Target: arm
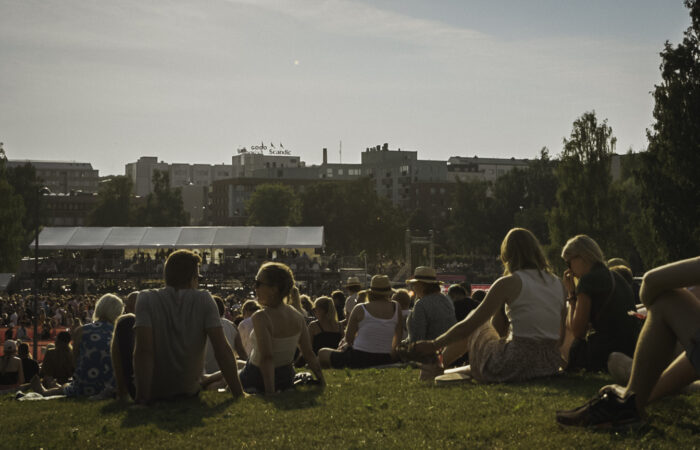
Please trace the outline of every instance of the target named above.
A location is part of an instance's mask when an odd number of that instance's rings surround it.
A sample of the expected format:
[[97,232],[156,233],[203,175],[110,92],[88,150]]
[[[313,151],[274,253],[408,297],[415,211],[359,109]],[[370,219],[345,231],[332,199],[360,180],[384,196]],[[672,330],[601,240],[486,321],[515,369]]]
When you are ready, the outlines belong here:
[[700,283],[700,257],[696,257],[671,263],[651,270],[644,275],[640,291],[640,298],[643,304],[648,307],[651,306],[656,299],[662,292],[676,288],[681,288],[691,286]]
[[262,374],[266,394],[273,394],[275,391],[274,370],[272,352],[272,337],[268,324],[269,320],[266,316],[264,310],[259,310],[252,317],[253,326],[257,342],[257,349],[259,356],[259,368]]
[[246,351],[242,343],[241,335],[237,334],[234,341],[234,347],[235,351],[238,356],[239,359],[245,360],[249,359]]
[[83,329],[82,327],[78,327],[73,333],[73,347],[72,351],[74,364],[77,366],[79,355],[80,344],[82,339]]
[[508,333],[510,323],[505,311],[505,302],[497,311],[494,315],[491,321],[492,326],[496,329],[500,337],[506,337]]
[[233,352],[223,332],[223,327],[216,327],[205,330],[212,346],[216,360],[227,383],[235,399],[236,398],[243,396],[243,389],[238,375],[237,368]]
[[576,295],[575,299],[571,304],[569,316],[569,326],[575,338],[580,339],[584,338],[590,321],[591,301],[589,295],[582,293]]
[[139,326],[134,328],[135,333],[134,354],[133,359],[136,394],[136,402],[146,404],[151,401],[151,390],[153,378],[154,363],[153,340],[153,333],[151,327],[143,327]]
[[474,311],[466,318],[452,327],[446,332],[432,342],[432,348],[428,349],[434,351],[450,344],[467,338],[479,327],[492,318],[499,308],[502,308],[506,301],[516,298],[522,287],[520,279],[511,275],[500,278],[494,283],[484,299]]
[[404,318],[401,310],[401,306],[396,302],[392,301],[395,305],[396,310],[398,315],[397,323],[392,341],[392,346],[391,355],[394,360],[398,359],[396,350],[402,340],[403,334],[403,326]]
[[303,357],[319,382],[324,387],[326,383],[317,356],[314,354],[308,329],[302,317],[300,326],[302,330],[299,340],[299,346]]

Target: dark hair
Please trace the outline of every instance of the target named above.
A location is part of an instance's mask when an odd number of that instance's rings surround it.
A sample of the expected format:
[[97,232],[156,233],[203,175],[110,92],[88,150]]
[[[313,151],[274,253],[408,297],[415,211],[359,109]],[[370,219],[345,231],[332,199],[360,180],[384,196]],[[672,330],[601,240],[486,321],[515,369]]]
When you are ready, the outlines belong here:
[[29,344],[23,342],[19,344],[18,349],[18,356],[21,357],[29,357],[30,355],[29,348]]
[[279,291],[283,300],[288,297],[295,282],[293,274],[290,268],[285,264],[277,262],[266,262],[260,267],[257,277],[264,273],[265,283],[278,288]]
[[342,307],[344,306],[346,302],[346,298],[345,294],[341,291],[340,290],[336,290],[331,293],[331,297],[335,303]]
[[71,336],[70,332],[66,331],[61,331],[63,332],[59,332],[55,340],[56,344],[64,344],[66,345],[70,344],[71,340]]
[[424,286],[423,289],[423,295],[427,295],[435,293],[439,293],[441,288],[439,283],[431,283],[419,282]]
[[461,286],[457,284],[454,284],[449,287],[448,291],[448,295],[451,296],[456,294],[461,295],[466,297],[467,293],[465,289]]
[[486,295],[486,291],[478,289],[472,292],[472,299],[478,303],[482,302]]
[[472,291],[472,286],[470,282],[469,281],[465,281],[459,284],[464,288],[467,296],[471,295]]
[[171,254],[167,259],[164,266],[164,277],[166,285],[178,289],[187,288],[191,281],[197,274],[197,269],[202,259],[196,254],[189,250],[177,250]]
[[212,296],[217,306],[219,313],[220,318],[224,315],[225,311],[224,303],[222,298],[217,295]]
[[351,285],[346,288],[349,292],[354,293],[356,293],[363,289],[362,288],[360,285]]
[[610,272],[615,272],[621,276],[630,286],[633,286],[634,282],[633,274],[631,270],[627,267],[623,265],[617,265],[609,268]]

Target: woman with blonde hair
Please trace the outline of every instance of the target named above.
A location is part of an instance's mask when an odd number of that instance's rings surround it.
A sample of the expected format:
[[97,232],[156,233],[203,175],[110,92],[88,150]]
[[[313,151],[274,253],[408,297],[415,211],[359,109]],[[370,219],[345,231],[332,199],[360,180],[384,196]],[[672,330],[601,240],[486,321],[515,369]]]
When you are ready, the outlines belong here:
[[442,348],[445,367],[468,351],[470,363],[469,375],[480,382],[506,382],[519,381],[556,374],[561,362],[559,349],[565,314],[565,291],[560,280],[554,275],[537,239],[530,231],[522,228],[514,228],[509,231],[502,242],[500,257],[504,267],[503,276],[494,282],[484,299],[472,313],[434,340],[420,341],[409,347],[409,354],[430,356]]
[[570,305],[567,317],[567,329],[575,339],[568,353],[567,369],[606,370],[609,355],[614,352],[623,353],[631,357],[634,353],[637,339],[641,326],[639,320],[627,313],[635,309],[634,295],[629,285],[621,275],[607,268],[603,253],[596,241],[586,235],[577,235],[566,242],[561,254],[568,267],[564,274],[563,280],[568,293],[567,299]]
[[76,366],[72,382],[53,389],[45,389],[37,376],[31,380],[31,386],[34,391],[45,396],[54,395],[65,395],[69,397],[90,396],[99,394],[106,389],[111,390],[115,389],[115,383],[110,348],[115,321],[122,314],[124,306],[120,298],[112,294],[105,294],[97,301],[93,315],[93,322],[82,326],[76,330],[73,336]]
[[316,299],[313,305],[313,310],[316,320],[309,324],[309,333],[312,340],[312,348],[317,355],[320,349],[325,347],[332,348],[336,348],[343,336],[341,326],[338,320],[337,313],[333,300],[329,297],[325,296],[321,296]]

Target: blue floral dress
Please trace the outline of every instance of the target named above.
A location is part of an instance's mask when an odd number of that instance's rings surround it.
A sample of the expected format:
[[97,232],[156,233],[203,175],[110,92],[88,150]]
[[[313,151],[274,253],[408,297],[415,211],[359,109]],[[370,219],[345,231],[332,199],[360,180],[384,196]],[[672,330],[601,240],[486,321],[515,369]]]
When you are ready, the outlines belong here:
[[73,381],[63,390],[68,397],[97,395],[107,387],[114,388],[114,376],[110,350],[110,345],[113,333],[113,323],[98,321],[83,326],[83,332],[79,350],[79,356],[73,377]]

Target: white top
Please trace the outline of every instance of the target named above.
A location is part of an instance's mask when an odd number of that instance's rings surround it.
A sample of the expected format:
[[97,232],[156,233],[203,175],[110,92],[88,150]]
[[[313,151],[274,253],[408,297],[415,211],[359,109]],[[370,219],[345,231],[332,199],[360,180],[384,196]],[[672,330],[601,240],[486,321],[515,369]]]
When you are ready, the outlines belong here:
[[357,297],[358,297],[357,293],[353,293],[353,294],[347,297],[346,302],[344,307],[345,311],[345,317],[349,317],[353,309],[357,303]]
[[[213,348],[211,341],[207,338],[205,362],[205,373],[213,373],[220,370],[218,363],[216,360]],[[234,348],[234,342],[238,332],[234,324],[227,319],[222,317],[221,322],[225,337],[232,349]]]
[[399,315],[400,306],[395,305],[395,311],[391,319],[382,319],[372,316],[367,310],[364,303],[358,306],[363,308],[364,318],[359,322],[357,334],[352,346],[353,349],[371,353],[387,354],[391,352],[393,338]]
[[252,316],[244,319],[239,323],[238,328],[238,332],[240,335],[242,344],[249,358],[252,351],[252,344],[250,340],[250,336],[253,330]]
[[564,286],[558,278],[546,272],[533,269],[514,271],[513,276],[518,276],[522,282],[522,288],[517,298],[506,304],[506,313],[512,325],[512,336],[540,339],[559,339],[560,334],[561,316],[565,303],[566,293]]
[[[272,350],[273,364],[275,368],[291,364],[293,363],[301,332],[297,333],[298,334],[283,338],[272,338]],[[257,340],[254,330],[249,337],[252,344],[252,350],[249,361],[258,367],[260,363],[260,355],[257,346]]]

